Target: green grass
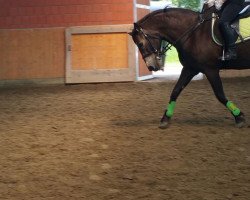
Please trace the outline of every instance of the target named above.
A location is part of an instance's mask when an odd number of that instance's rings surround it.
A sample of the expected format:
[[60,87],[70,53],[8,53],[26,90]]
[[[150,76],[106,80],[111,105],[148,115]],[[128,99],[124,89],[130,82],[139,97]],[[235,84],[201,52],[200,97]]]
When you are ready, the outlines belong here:
[[167,55],[166,60],[167,63],[174,63],[179,62],[178,54],[176,48],[172,47],[171,49],[167,51]]

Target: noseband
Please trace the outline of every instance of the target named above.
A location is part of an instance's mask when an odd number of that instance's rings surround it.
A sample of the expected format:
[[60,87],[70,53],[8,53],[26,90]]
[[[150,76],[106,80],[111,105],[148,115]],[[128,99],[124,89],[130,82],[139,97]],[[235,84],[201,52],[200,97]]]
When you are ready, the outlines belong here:
[[145,31],[142,27],[137,24],[134,26],[136,26],[135,31],[142,34],[148,43],[150,47],[150,48],[152,51],[144,55],[143,54],[143,58],[145,58],[152,54],[155,54],[157,59],[158,59],[162,58],[160,57],[166,54],[165,53],[172,47],[172,44],[168,43],[167,44],[167,45],[163,47],[161,45],[159,49],[155,48],[153,44],[152,43],[151,39],[156,39],[161,41],[163,38],[152,35],[149,34],[145,32]]

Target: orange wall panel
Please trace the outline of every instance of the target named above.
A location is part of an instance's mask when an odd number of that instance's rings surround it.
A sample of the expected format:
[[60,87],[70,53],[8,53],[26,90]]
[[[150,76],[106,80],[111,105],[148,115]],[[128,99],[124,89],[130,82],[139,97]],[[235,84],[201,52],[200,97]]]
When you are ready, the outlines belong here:
[[141,55],[139,57],[139,75],[140,77],[150,75],[153,73],[149,71],[146,65],[144,60],[143,59]]
[[[153,73],[149,71],[144,61],[141,56],[141,55],[140,53],[139,60],[139,76],[145,76],[150,75]],[[137,8],[137,19],[139,20],[149,13],[151,11],[147,9]],[[141,1],[141,3],[148,3],[145,1]]]
[[126,33],[105,33],[101,34],[77,34],[72,36],[72,70],[83,70],[104,69],[115,69],[128,68],[128,37]]
[[0,51],[0,80],[26,79],[39,78],[56,78],[64,76],[65,56],[64,49],[65,49],[64,38],[64,29],[28,29],[26,30],[0,30],[0,46],[3,51]]
[[48,78],[65,77],[65,28],[69,27],[78,26],[108,25],[125,24],[132,24],[134,19],[133,4],[134,0],[121,0],[117,1],[111,0],[0,0],[0,48],[5,50],[0,52],[0,80],[17,79]]

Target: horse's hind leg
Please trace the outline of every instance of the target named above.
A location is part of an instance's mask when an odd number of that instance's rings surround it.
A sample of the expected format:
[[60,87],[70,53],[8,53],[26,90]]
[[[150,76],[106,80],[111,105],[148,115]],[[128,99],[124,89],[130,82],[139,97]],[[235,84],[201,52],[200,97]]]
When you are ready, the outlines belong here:
[[161,120],[159,127],[160,128],[164,129],[168,127],[169,123],[174,112],[176,101],[181,92],[188,84],[197,73],[196,71],[192,71],[191,69],[187,68],[184,67],[178,80],[171,94],[169,103],[166,110],[165,111]]
[[227,107],[230,112],[231,112],[235,119],[236,126],[240,128],[244,126],[245,122],[245,120],[244,115],[236,105],[232,102],[227,100],[227,99],[225,96],[222,84],[221,79],[219,75],[219,70],[215,69],[210,69],[205,72],[205,74],[209,81],[217,98],[223,105]]

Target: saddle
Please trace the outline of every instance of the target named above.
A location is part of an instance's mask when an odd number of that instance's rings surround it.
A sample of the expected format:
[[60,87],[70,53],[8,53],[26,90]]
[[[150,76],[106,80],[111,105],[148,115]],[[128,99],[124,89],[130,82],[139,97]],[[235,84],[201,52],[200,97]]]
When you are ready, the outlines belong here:
[[[235,43],[237,44],[243,42],[250,39],[250,5],[247,5],[239,14],[236,19],[232,22],[231,26],[234,31],[234,35]],[[220,33],[218,29],[218,22],[217,24],[218,15],[214,14],[213,13],[212,26],[212,36],[215,43],[222,46],[223,44],[223,40]]]

